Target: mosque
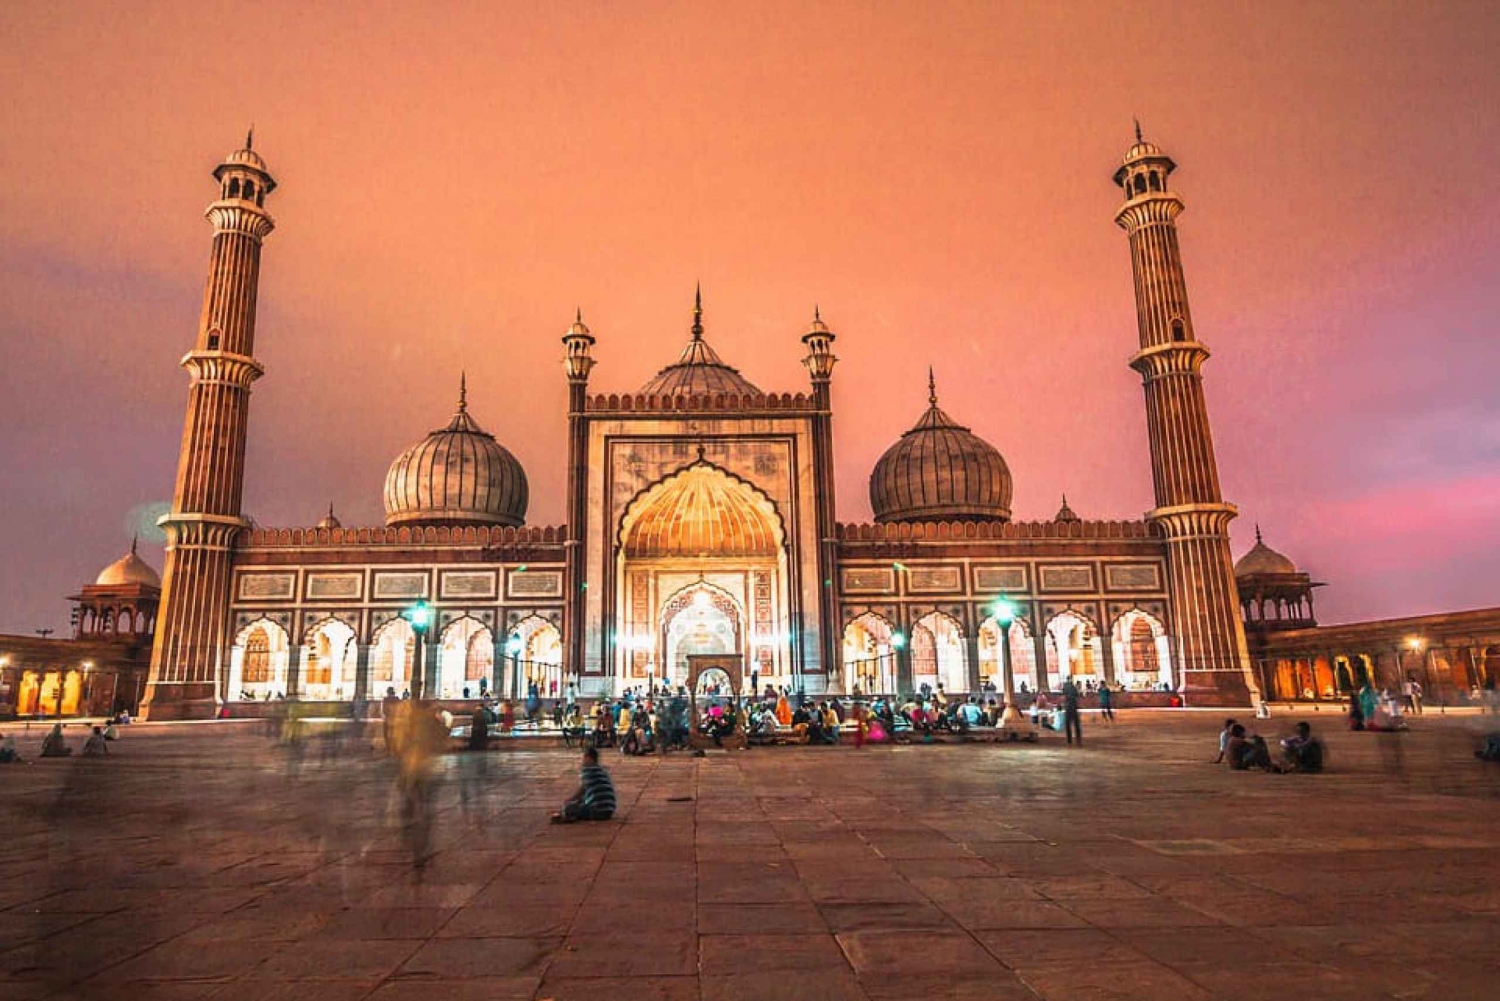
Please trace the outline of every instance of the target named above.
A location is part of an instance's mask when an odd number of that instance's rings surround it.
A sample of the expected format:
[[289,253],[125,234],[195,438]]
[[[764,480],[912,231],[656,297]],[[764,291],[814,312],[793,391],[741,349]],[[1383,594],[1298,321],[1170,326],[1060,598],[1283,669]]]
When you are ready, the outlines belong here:
[[[1028,691],[1057,690],[1065,679],[1124,687],[1126,704],[1248,705],[1260,697],[1334,696],[1380,662],[1319,643],[1310,577],[1261,542],[1235,566],[1228,530],[1237,510],[1222,497],[1201,379],[1208,349],[1195,335],[1175,225],[1184,203],[1168,182],[1175,162],[1139,132],[1112,176],[1122,195],[1114,219],[1128,238],[1140,338],[1128,364],[1142,379],[1155,506],[1138,520],[1086,521],[1064,502],[1050,521],[1013,521],[1011,472],[999,451],[943,408],[930,375],[927,407],[894,437],[868,477],[873,523],[840,522],[835,503],[832,386],[836,335],[817,312],[799,338],[807,385],[765,391],[710,346],[700,294],[680,355],[634,392],[592,386],[596,338],[579,314],[563,334],[560,357],[569,395],[566,522],[528,524],[528,474],[492,431],[496,417],[460,383],[453,414],[394,458],[384,481],[384,526],[343,526],[332,510],[314,527],[252,525],[241,509],[251,386],[264,372],[254,344],[260,251],[275,224],[265,205],[278,185],[249,138],[213,171],[218,195],[206,212],[214,231],[199,331],[181,363],[190,376],[187,409],[161,579],[132,552],[76,597],[76,642],[135,640],[124,660],[142,668],[110,691],[154,720],[250,712],[270,698],[336,703],[407,691],[451,701],[527,690],[594,698],[689,677],[690,658],[724,666],[737,684],[781,685],[810,694],[908,691],[926,684],[959,694],[998,684],[1005,660]],[[44,712],[87,679],[68,665],[22,670],[19,656],[0,679],[0,702]],[[1470,641],[1469,674],[1493,677],[1500,647]],[[1500,637],[1500,613],[1471,635]],[[1277,650],[1283,633],[1305,644]]]

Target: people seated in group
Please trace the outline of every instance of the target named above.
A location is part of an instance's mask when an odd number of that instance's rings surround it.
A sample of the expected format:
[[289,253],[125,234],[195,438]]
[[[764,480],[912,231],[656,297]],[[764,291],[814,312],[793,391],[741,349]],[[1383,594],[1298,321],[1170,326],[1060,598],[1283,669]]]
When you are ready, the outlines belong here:
[[773,743],[777,738],[780,728],[774,712],[763,705],[757,705],[752,712],[751,725],[748,735],[755,743]]
[[108,750],[102,726],[94,726],[82,750],[82,757],[95,757],[107,755]]
[[72,755],[72,749],[66,745],[62,724],[55,724],[43,740],[40,752],[40,756],[44,758],[53,757],[64,757]]
[[586,747],[583,752],[579,787],[565,803],[562,810],[551,818],[553,823],[570,823],[580,821],[602,821],[611,819],[616,808],[616,795],[612,780],[608,772],[599,762],[599,755],[596,747]]
[[1318,773],[1322,771],[1324,762],[1324,753],[1322,743],[1312,736],[1310,724],[1304,721],[1296,723],[1294,735],[1281,741],[1284,759],[1282,770],[1287,771],[1307,773]]

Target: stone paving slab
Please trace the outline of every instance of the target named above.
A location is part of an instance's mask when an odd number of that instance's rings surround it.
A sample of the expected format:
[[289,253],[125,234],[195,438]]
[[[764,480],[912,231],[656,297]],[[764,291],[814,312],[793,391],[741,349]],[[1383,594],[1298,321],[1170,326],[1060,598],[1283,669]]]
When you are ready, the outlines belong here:
[[[1086,747],[963,745],[767,749],[664,759],[605,758],[620,787],[620,815],[610,823],[552,827],[546,818],[576,782],[576,754],[555,748],[503,748],[492,755],[489,784],[467,809],[459,803],[455,758],[442,762],[432,853],[418,872],[398,833],[388,763],[365,751],[291,769],[284,751],[245,731],[210,724],[130,730],[108,759],[39,762],[5,769],[6,851],[0,858],[0,997],[174,999],[590,999],[672,1001],[979,999],[1493,998],[1500,978],[1500,774],[1465,754],[1485,719],[1422,717],[1398,759],[1367,735],[1325,731],[1332,770],[1321,777],[1245,774],[1210,765],[1216,725],[1208,715],[1125,714],[1117,727],[1092,726]],[[1261,724],[1274,737],[1291,722]]]

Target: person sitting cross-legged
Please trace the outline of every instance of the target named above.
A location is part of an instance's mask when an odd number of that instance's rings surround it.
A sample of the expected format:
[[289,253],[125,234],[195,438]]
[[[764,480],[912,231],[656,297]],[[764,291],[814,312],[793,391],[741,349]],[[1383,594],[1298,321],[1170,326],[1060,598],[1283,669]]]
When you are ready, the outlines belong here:
[[599,762],[598,750],[594,747],[586,747],[583,752],[579,787],[565,803],[561,812],[553,815],[551,819],[553,823],[570,823],[580,821],[601,821],[611,819],[616,807],[616,795],[612,780],[608,772]]
[[1323,746],[1316,738],[1312,737],[1309,723],[1302,721],[1296,724],[1296,732],[1294,736],[1284,739],[1281,743],[1284,754],[1282,770],[1305,773],[1317,773],[1322,771],[1324,760]]

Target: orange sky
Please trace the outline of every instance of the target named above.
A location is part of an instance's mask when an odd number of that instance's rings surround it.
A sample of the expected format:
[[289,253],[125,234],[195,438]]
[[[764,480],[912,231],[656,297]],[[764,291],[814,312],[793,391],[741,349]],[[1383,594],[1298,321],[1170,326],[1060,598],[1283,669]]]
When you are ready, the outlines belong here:
[[799,339],[816,301],[838,335],[835,426],[840,518],[868,519],[866,475],[881,451],[922,412],[929,362],[945,409],[1000,447],[1015,474],[1017,518],[1050,517],[1063,491],[1083,517],[1137,517],[1151,505],[1141,388],[1125,362],[1136,341],[1126,240],[1110,221],[1119,195],[1108,179],[1129,141],[1132,114],[1177,160],[1187,274],[1198,335],[1216,351],[1206,375],[1225,491],[1241,508],[1237,553],[1260,521],[1269,541],[1331,585],[1319,601],[1327,621],[1496,603],[1500,547],[1500,347],[1493,328],[1500,297],[1500,17],[1492,4],[502,3],[404,5],[18,2],[0,6],[0,320],[5,494],[0,629],[65,625],[65,594],[122,551],[144,510],[170,496],[187,386],[177,361],[193,339],[209,242],[210,170],[255,121],[258,144],[282,186],[268,203],[279,223],[264,255],[257,351],[268,372],[254,392],[246,510],[262,524],[311,524],[332,499],[346,524],[379,522],[381,482],[391,457],[450,415],[460,368],[468,370],[472,411],[528,468],[534,524],[561,520],[565,418],[559,337],[579,305],[598,338],[594,389],[632,390],[675,355],[686,335],[694,281],[703,281],[709,342],[763,389],[805,389]]

